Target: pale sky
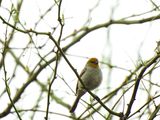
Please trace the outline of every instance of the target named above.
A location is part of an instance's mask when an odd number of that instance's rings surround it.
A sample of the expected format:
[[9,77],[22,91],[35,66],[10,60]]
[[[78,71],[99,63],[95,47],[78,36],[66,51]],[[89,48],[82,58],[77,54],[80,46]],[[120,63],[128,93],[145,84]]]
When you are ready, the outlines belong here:
[[[78,43],[69,49],[67,52],[69,55],[67,56],[70,61],[80,74],[80,72],[84,66],[86,61],[86,57],[97,57],[101,62],[103,57],[107,59],[109,54],[112,54],[112,63],[113,65],[132,70],[136,67],[139,55],[136,53],[139,53],[143,61],[147,60],[152,57],[153,57],[155,53],[154,50],[156,46],[156,41],[160,40],[160,25],[159,21],[153,21],[148,23],[131,25],[113,25],[108,28],[103,28],[90,33],[86,36]],[[97,7],[93,10],[90,16],[91,22],[85,23],[88,17],[89,11],[96,5],[98,0],[63,0],[62,5],[62,15],[64,15],[65,20],[65,24],[63,34],[63,39],[74,31],[79,30],[82,26],[89,25],[91,27],[95,25],[103,23],[108,22],[112,14],[112,8],[116,7],[114,12],[113,19],[117,20],[134,15],[146,12],[152,9],[154,7],[149,0],[101,0]],[[25,0],[22,6],[20,21],[24,24],[27,29],[33,28],[40,15],[53,4],[53,1],[33,0]],[[55,83],[53,88],[59,96],[61,96],[66,103],[68,101],[71,106],[75,98],[73,93],[59,78]],[[58,73],[66,80],[73,90],[75,90],[76,84],[76,76],[69,67],[64,60],[62,60],[58,69]],[[37,28],[36,30],[43,32],[50,32],[51,28],[50,26],[55,26],[56,28],[57,22],[57,7],[54,7],[52,12],[47,15]],[[19,102],[20,105],[26,109],[33,105],[31,98],[34,98],[40,90],[34,82],[21,97],[25,97],[25,100]],[[119,84],[121,84],[128,73],[127,71],[118,72],[114,70],[111,76],[112,80],[117,80],[111,82],[110,85],[111,89],[117,88]],[[21,60],[25,63],[32,68],[38,58],[36,58],[36,51],[32,50],[27,50],[24,56]],[[14,36],[17,40],[12,43],[12,47],[23,48],[27,42],[28,38],[23,34],[18,34]],[[101,64],[104,80],[97,93],[100,98],[104,95],[103,90],[106,89],[107,77],[105,76],[108,71],[107,66]],[[7,19],[8,17],[8,12],[3,8],[9,8],[11,1],[16,4],[17,0],[7,1],[3,0],[0,10],[0,15]],[[50,108],[52,112],[63,113],[70,115],[69,111],[58,105],[53,101],[51,104]],[[50,68],[46,68],[42,74],[37,78],[43,81],[53,72]],[[22,75],[25,78],[28,76],[24,73],[20,73],[21,76],[17,76],[16,82],[11,85],[18,88],[25,81],[21,81]],[[41,45],[45,42],[47,38],[42,36],[37,38],[35,35],[36,46]],[[40,51],[44,54],[53,48],[53,44],[51,41],[48,41],[43,51]],[[50,115],[50,119],[60,120],[61,119],[70,120],[69,118],[58,115],[53,114]],[[0,106],[6,107],[5,101],[8,100],[7,95],[0,100]],[[81,114],[81,109],[84,110],[83,101],[81,105],[80,103],[77,108],[76,114]],[[35,119],[44,120],[45,114],[41,113],[35,116]],[[13,120],[18,117],[15,115],[10,115],[5,118],[1,120]],[[11,59],[6,60],[8,70],[14,64]],[[45,110],[46,106],[46,99],[43,99],[41,105],[41,109]],[[66,39],[66,41],[61,43],[63,47],[73,39]],[[88,93],[81,99],[85,100],[89,100],[90,98]],[[0,38],[4,37],[3,30],[4,26],[0,30]],[[108,46],[108,38],[107,33],[110,29],[110,34],[109,38],[111,46]],[[139,18],[148,17],[155,13],[147,14]],[[0,82],[0,87],[4,88],[4,84],[2,80]],[[59,30],[57,29],[53,35],[58,36]],[[23,120],[28,120],[28,112],[25,116]],[[139,19],[138,17],[127,19],[132,20]],[[155,0],[156,5],[160,5],[160,2]],[[101,118],[98,120],[104,120],[99,116],[95,116],[95,118]],[[156,83],[158,79],[156,76],[155,78]],[[1,22],[0,20],[0,25],[3,25]],[[2,70],[0,74],[4,74],[3,73]],[[3,79],[3,75],[2,76],[0,79]],[[19,54],[18,50],[16,54]],[[16,92],[13,89],[12,92]]]

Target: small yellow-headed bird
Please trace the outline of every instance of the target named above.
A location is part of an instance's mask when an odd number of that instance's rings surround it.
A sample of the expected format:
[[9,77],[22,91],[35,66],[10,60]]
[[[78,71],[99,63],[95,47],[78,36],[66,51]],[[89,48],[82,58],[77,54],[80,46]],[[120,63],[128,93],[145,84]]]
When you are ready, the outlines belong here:
[[[92,90],[98,87],[100,84],[102,80],[102,73],[100,68],[99,67],[99,63],[97,58],[90,58],[87,62],[85,66],[80,75],[82,81],[86,89],[91,90]],[[77,96],[74,102],[72,108],[71,106],[70,112],[72,113],[74,112],[81,97],[87,92],[84,88],[80,81],[78,79],[76,90],[76,96]]]

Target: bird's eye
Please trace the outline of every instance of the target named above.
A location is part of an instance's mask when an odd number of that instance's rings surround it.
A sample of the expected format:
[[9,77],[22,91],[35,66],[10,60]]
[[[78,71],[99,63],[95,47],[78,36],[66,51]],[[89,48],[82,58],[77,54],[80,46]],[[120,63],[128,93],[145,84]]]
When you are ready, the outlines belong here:
[[92,61],[91,62],[91,63],[96,64],[98,64],[98,61],[96,60]]

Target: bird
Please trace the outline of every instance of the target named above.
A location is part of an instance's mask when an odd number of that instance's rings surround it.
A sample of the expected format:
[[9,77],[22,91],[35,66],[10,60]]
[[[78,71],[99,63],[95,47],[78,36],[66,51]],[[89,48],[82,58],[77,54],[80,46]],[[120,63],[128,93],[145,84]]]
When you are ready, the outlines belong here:
[[101,83],[102,79],[102,72],[99,66],[99,62],[97,58],[93,57],[94,58],[90,58],[87,62],[84,68],[80,74],[81,81],[83,82],[83,86],[80,81],[80,80],[77,81],[76,92],[76,98],[70,110],[70,113],[74,113],[75,110],[81,97],[88,91],[86,90],[93,90],[98,87]]

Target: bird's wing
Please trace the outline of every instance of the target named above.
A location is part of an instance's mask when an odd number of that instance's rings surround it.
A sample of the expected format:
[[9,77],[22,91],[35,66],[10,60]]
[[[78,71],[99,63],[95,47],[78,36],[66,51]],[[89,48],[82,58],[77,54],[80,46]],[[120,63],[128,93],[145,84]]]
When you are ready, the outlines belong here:
[[[82,76],[86,71],[87,68],[86,67],[81,71],[80,76],[81,79],[82,77]],[[76,95],[78,91],[78,84],[80,84],[79,79],[77,82],[76,91]]]

